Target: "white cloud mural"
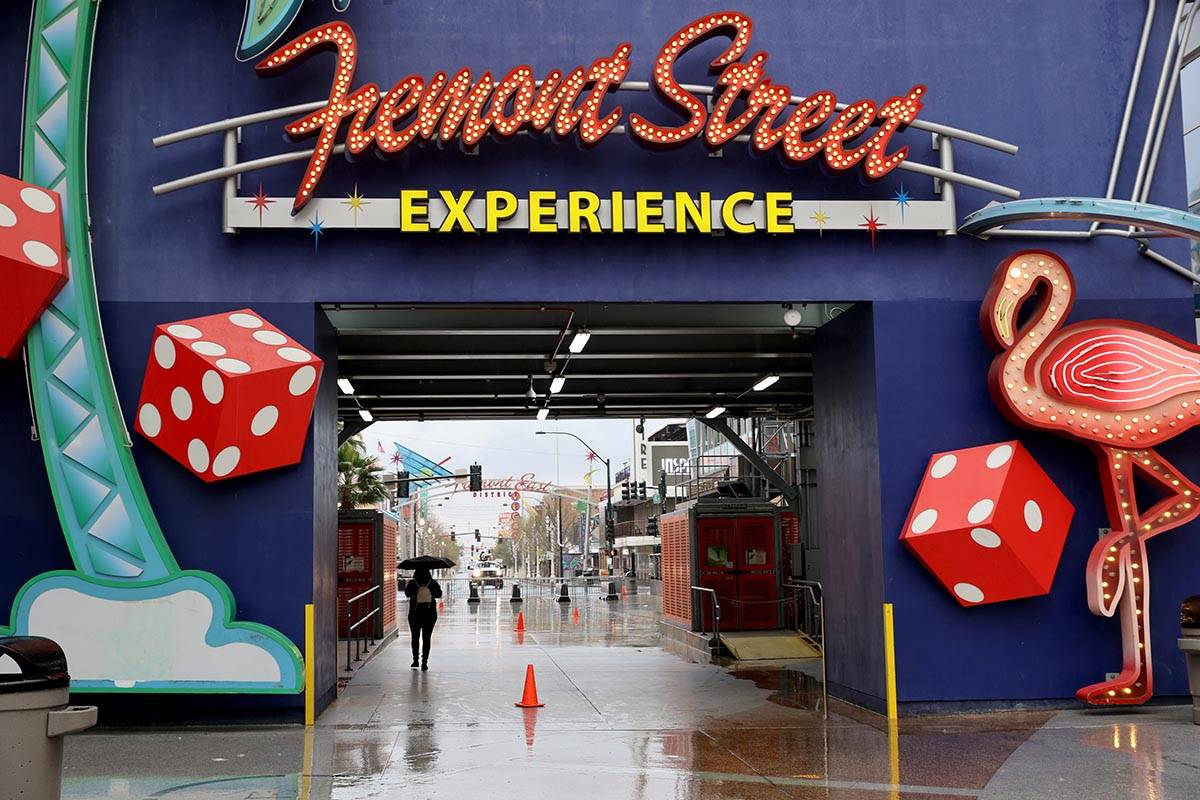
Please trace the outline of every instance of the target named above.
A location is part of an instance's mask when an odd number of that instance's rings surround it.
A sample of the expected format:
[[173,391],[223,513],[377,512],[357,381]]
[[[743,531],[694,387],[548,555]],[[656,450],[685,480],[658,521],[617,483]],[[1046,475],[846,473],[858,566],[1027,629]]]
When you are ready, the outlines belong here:
[[36,595],[28,609],[28,634],[52,638],[64,649],[72,682],[112,681],[117,688],[130,688],[143,681],[181,683],[278,683],[281,679],[280,666],[270,652],[254,643],[241,641],[213,645],[207,639],[214,626],[214,608],[208,597],[198,590],[184,589],[159,597],[132,599],[111,599],[92,596],[69,587],[55,587]]

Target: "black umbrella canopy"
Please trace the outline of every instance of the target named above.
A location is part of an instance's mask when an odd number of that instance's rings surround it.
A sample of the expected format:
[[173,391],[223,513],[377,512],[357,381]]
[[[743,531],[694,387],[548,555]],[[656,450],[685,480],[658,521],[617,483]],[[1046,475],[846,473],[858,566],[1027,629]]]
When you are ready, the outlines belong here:
[[422,568],[431,569],[429,570],[438,569],[451,568],[455,566],[455,562],[446,558],[426,555],[416,557],[407,559],[398,564],[400,569],[411,570]]

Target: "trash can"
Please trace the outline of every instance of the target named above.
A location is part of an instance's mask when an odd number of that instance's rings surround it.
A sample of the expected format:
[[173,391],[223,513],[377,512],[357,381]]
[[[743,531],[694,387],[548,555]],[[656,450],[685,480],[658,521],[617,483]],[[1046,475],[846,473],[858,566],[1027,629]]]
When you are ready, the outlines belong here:
[[1181,608],[1181,630],[1182,636],[1179,640],[1180,649],[1184,652],[1188,668],[1190,692],[1193,698],[1193,722],[1200,726],[1200,596],[1195,596],[1184,601]]
[[63,650],[52,640],[40,637],[0,637],[0,777],[0,800],[57,800],[61,795],[63,736],[93,727],[97,720],[97,708],[93,706],[69,706],[69,676]]

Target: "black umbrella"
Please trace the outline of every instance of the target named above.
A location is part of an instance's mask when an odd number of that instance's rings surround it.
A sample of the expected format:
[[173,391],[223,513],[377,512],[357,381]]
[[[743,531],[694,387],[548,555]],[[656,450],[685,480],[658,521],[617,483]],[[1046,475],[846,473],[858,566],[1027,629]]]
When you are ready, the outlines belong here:
[[400,569],[411,570],[422,568],[431,569],[429,570],[438,569],[451,568],[455,566],[455,562],[446,558],[426,555],[416,557],[407,559],[398,564]]

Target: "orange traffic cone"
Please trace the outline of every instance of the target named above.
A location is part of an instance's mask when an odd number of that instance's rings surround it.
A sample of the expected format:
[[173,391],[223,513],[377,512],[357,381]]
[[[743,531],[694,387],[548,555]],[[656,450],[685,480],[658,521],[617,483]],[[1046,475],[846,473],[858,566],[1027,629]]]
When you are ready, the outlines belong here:
[[514,704],[515,706],[523,708],[532,708],[543,707],[545,704],[539,701],[537,694],[533,664],[528,664],[526,674],[522,699]]
[[580,617],[578,607],[573,608],[573,624],[578,625]]
[[520,632],[525,632],[525,625],[523,617],[523,612],[519,612],[516,623],[515,631]]

